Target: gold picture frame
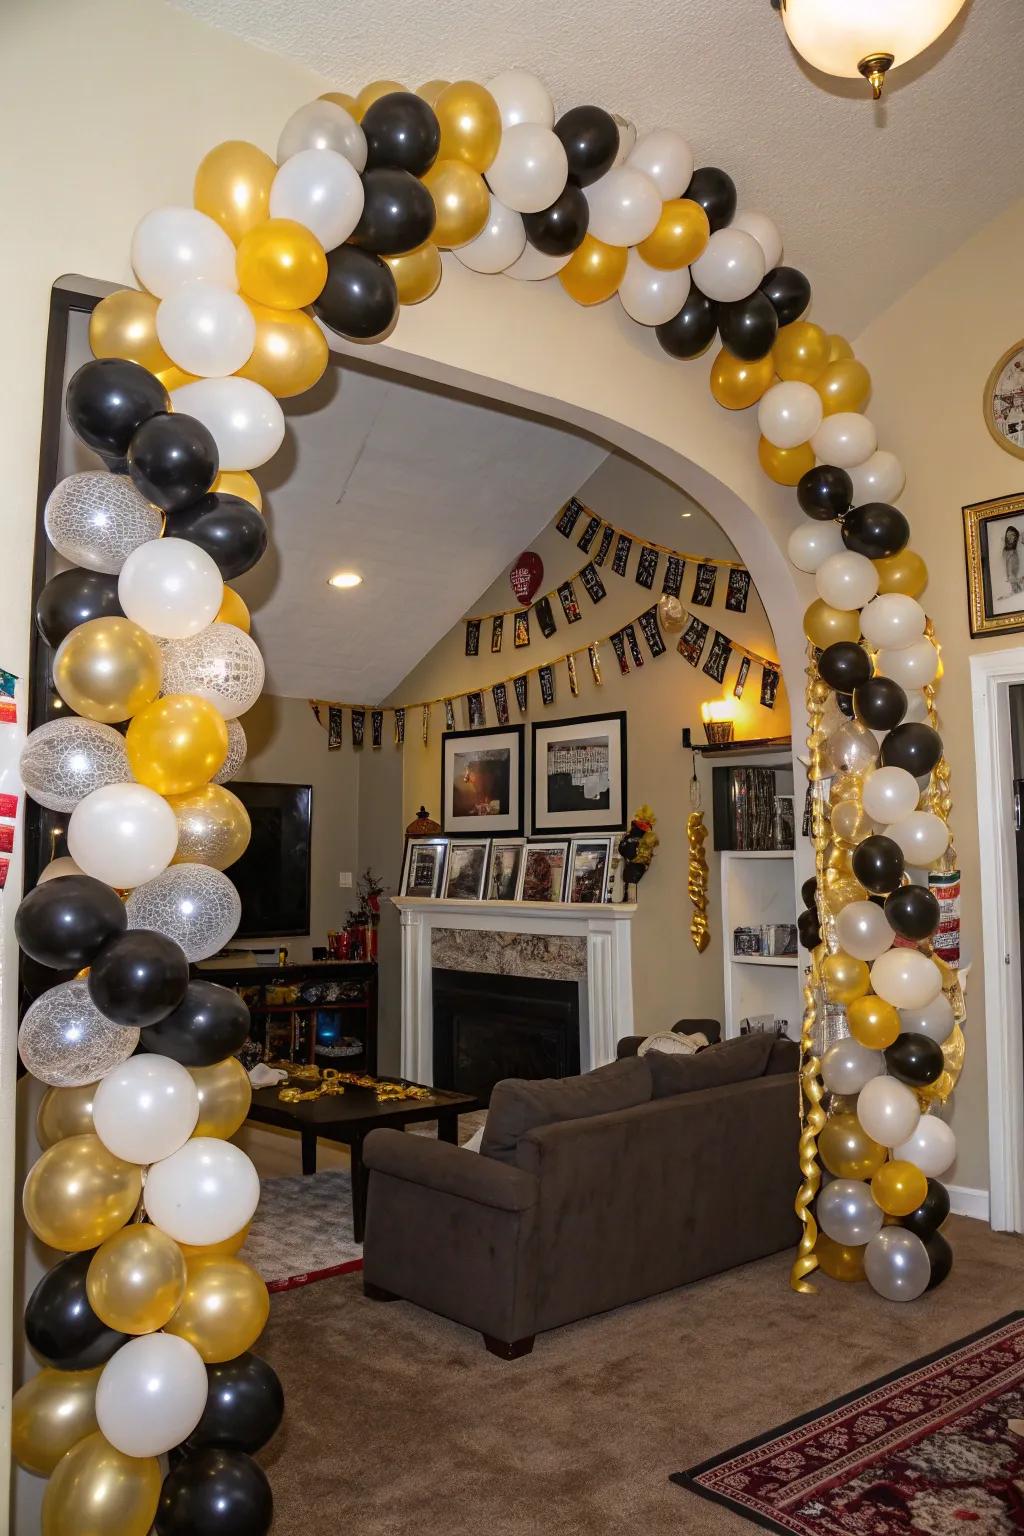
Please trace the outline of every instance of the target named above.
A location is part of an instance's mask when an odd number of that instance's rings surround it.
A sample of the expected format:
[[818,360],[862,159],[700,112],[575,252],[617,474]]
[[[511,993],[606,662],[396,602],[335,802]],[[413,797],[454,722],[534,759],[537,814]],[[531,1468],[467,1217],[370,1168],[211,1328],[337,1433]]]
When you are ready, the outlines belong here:
[[[984,387],[983,406],[984,419],[991,436],[1006,451],[1015,457],[1024,460],[1024,338],[1006,351],[991,370]],[[1017,381],[1009,375],[1011,370],[1019,375],[1019,387],[1014,387]]]
[[[1024,492],[964,506],[963,514],[968,590],[970,633],[974,637],[1024,630]],[[1010,533],[1017,534],[1011,544]]]

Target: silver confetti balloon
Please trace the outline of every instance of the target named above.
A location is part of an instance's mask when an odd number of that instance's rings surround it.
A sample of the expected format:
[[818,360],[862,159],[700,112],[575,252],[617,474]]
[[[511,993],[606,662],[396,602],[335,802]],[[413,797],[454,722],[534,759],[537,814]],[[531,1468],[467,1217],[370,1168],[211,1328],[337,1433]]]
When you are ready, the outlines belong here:
[[124,737],[109,725],[76,716],[49,721],[33,730],[26,739],[20,757],[20,772],[25,789],[34,801],[48,809],[61,812],[73,811],[81,800],[97,788],[132,779]]
[[240,923],[241,903],[233,883],[221,871],[199,864],[173,865],[153,879],[135,888],[126,901],[129,929],[156,930],[180,944],[191,964],[213,956],[232,938]]
[[33,1002],[26,1013],[19,1032],[19,1052],[26,1068],[35,1077],[53,1087],[76,1087],[95,1082],[132,1055],[139,1043],[140,1029],[116,1024],[98,1010],[90,998],[86,980],[75,979],[52,988]]
[[227,723],[228,739],[228,751],[224,764],[213,777],[212,782],[221,785],[226,784],[235,777],[245,761],[247,754],[247,740],[244,729],[237,719],[228,719]]
[[191,638],[167,641],[163,646],[163,690],[165,694],[182,693],[198,695],[214,705],[228,721],[244,713],[256,702],[264,685],[265,669],[261,654],[252,639],[234,624],[213,623]]
[[69,476],[57,485],[47,501],[44,518],[47,537],[59,553],[76,565],[107,574],[119,573],[129,554],[142,544],[160,537],[163,524],[163,514],[142,496],[128,476],[101,471],[86,471]]

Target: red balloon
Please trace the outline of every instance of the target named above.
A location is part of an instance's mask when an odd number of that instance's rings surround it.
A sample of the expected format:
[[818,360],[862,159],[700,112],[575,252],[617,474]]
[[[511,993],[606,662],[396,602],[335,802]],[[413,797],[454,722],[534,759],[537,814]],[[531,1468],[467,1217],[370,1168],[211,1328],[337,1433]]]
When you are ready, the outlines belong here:
[[510,572],[510,583],[519,602],[524,605],[530,604],[542,584],[544,572],[543,563],[539,555],[531,551],[524,551],[517,559]]

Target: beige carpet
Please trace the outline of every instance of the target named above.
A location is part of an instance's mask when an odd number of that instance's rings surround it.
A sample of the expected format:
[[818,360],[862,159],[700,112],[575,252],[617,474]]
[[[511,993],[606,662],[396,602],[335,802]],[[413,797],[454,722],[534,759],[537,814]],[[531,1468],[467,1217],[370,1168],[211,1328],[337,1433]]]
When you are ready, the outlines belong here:
[[865,1285],[845,1287],[823,1279],[817,1297],[798,1297],[787,1288],[788,1254],[539,1337],[533,1355],[510,1364],[488,1356],[477,1335],[403,1302],[383,1305],[364,1300],[358,1273],[274,1297],[269,1326],[259,1347],[280,1373],[288,1400],[285,1426],[261,1458],[273,1480],[276,1502],[275,1536],[632,1536],[751,1536],[757,1528],[667,1482],[668,1476],[969,1333],[1024,1305],[1024,1240],[992,1233],[980,1223],[953,1218],[946,1230],[956,1250],[956,1267],[943,1288],[911,1305],[882,1303]]

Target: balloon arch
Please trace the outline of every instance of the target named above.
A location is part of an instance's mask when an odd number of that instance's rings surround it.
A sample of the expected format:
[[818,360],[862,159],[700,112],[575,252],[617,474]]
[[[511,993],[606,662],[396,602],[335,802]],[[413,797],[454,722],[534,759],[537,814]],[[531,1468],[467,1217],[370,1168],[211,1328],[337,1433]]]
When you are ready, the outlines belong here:
[[268,1481],[251,1457],[277,1429],[284,1403],[274,1371],[250,1352],[268,1316],[267,1287],[238,1254],[260,1193],[255,1167],[228,1139],[245,1120],[251,1089],[235,1053],[248,1034],[248,1011],[234,993],[190,975],[235,933],[241,908],[227,869],[248,843],[248,816],[227,785],[245,757],[241,715],[257,700],[265,675],[244,602],[226,582],[253,567],[268,544],[253,470],[274,456],[286,432],[280,400],[312,388],[328,363],[322,324],[350,340],[384,339],[403,305],[425,301],[440,282],[442,247],[471,269],[530,281],[552,277],[585,306],[613,297],[677,359],[696,358],[720,337],[709,386],[724,409],[757,408],[759,463],[770,480],[794,488],[805,519],[788,541],[792,564],[815,577],[818,596],[805,613],[809,773],[816,875],[805,884],[799,935],[809,954],[802,1040],[801,1241],[791,1284],[807,1291],[813,1269],[910,1301],[948,1274],[952,1252],[939,1231],[950,1201],[939,1179],[954,1159],[954,1135],[939,1113],[962,1067],[964,1006],[956,975],[932,950],[941,910],[931,887],[953,868],[948,777],[934,706],[940,653],[920,598],[928,576],[897,507],[904,471],[864,413],[871,379],[844,339],[803,318],[812,294],[805,275],[782,262],[782,235],[767,215],[741,210],[728,173],[695,163],[687,141],[668,128],[644,134],[595,105],[558,117],[541,81],[511,69],[488,83],[432,81],[414,93],[389,80],[307,104],[285,124],[275,157],[237,140],[214,147],[197,168],[193,207],[160,207],[140,220],[130,253],[140,288],[107,296],[91,315],[92,360],[69,383],[69,423],[110,469],[71,475],[49,497],[45,530],[70,567],[43,588],[36,623],[54,652],[54,685],[70,711],[29,734],[21,764],[26,791],[43,806],[70,814],[67,849],[20,904],[15,925],[37,992],[19,1032],[22,1060],[48,1087],[37,1120],[43,1153],[26,1178],[23,1207],[34,1234],[67,1256],[41,1280],[26,1309],[26,1333],[45,1366],[16,1396],[13,1443],[20,1464],[49,1477],[42,1514],[47,1536],[90,1530],[120,1536],[201,1536],[231,1514],[232,1530],[265,1533],[273,1511]]

